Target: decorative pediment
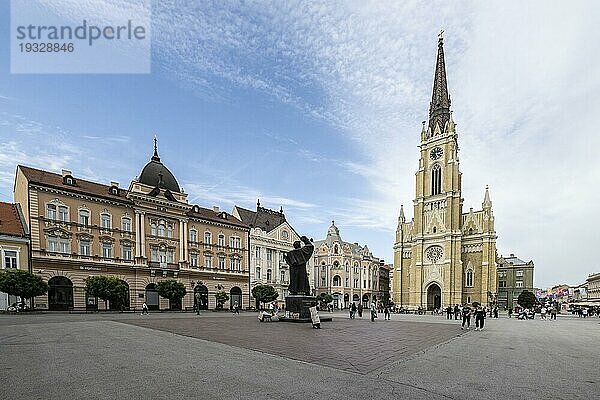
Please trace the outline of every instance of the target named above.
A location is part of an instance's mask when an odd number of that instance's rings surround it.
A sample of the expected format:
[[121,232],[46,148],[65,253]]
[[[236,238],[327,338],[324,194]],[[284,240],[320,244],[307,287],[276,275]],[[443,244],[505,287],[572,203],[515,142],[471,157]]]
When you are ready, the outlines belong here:
[[103,236],[99,236],[99,240],[101,243],[105,243],[110,244],[114,243],[115,239],[110,236],[106,235],[101,235]]
[[72,233],[62,228],[58,227],[50,227],[52,228],[45,229],[44,232],[45,232],[47,236],[61,238],[70,238],[72,237]]
[[93,238],[94,236],[86,232],[79,232],[75,234],[78,239],[82,239],[93,240]]

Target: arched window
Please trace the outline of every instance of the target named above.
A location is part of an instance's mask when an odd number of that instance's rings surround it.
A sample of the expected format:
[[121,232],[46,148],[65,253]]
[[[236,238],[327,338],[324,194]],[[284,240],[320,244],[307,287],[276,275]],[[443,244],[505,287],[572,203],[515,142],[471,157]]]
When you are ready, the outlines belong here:
[[437,164],[435,165],[434,165],[431,171],[431,193],[432,195],[436,195],[441,193],[441,172],[442,174],[441,167]]
[[106,229],[110,229],[111,227],[111,217],[110,215],[106,213],[102,213],[101,216],[101,227]]
[[90,222],[90,214],[89,210],[85,209],[80,209],[79,212],[79,223],[84,226],[88,226]]
[[270,282],[271,282],[272,278],[272,271],[271,269],[267,269],[266,276],[267,281]]
[[127,217],[123,217],[122,220],[122,230],[126,232],[131,232],[131,218]]
[[47,218],[52,220],[56,220],[57,216],[57,211],[56,213],[57,208],[56,205],[52,204],[47,204]]
[[221,234],[219,234],[218,237],[218,246],[224,247],[225,245],[225,235]]
[[338,254],[339,253],[339,249],[337,244],[335,245],[334,246],[334,254]]
[[286,281],[285,276],[285,271],[281,270],[283,271],[280,271],[280,282],[283,283]]
[[189,233],[190,238],[190,242],[195,243],[197,242],[197,231],[195,229],[191,229]]
[[260,267],[256,267],[255,270],[255,278],[257,279],[261,279],[261,269]]
[[166,232],[166,228],[164,224],[165,223],[161,221],[158,225],[158,236],[161,237],[165,237]]
[[333,278],[333,286],[341,286],[341,277],[339,275],[335,275]]
[[168,238],[172,238],[173,236],[173,227],[170,223],[167,227],[167,236]]
[[211,244],[212,240],[212,236],[211,232],[205,232],[204,237],[204,243],[207,244]]
[[347,274],[349,271],[349,266],[348,262],[346,262],[345,266],[345,270]]
[[473,271],[471,270],[467,270],[466,275],[466,287],[473,287]]
[[151,234],[152,236],[156,236],[157,234],[157,227],[156,223],[153,222],[151,225]]

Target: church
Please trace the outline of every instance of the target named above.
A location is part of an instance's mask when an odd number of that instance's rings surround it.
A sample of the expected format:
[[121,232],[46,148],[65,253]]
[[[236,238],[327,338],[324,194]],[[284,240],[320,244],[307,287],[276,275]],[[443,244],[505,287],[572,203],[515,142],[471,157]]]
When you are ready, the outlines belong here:
[[496,296],[496,235],[489,191],[487,187],[483,196],[482,209],[463,212],[463,200],[461,190],[462,173],[459,168],[459,155],[458,136],[451,112],[451,101],[448,91],[444,58],[443,39],[440,33],[432,94],[428,121],[423,123],[419,148],[419,162],[416,174],[416,191],[414,201],[414,218],[408,223],[401,205],[394,247],[393,299],[396,305],[411,309],[420,308],[431,310],[451,305],[478,302],[485,305],[494,303]]

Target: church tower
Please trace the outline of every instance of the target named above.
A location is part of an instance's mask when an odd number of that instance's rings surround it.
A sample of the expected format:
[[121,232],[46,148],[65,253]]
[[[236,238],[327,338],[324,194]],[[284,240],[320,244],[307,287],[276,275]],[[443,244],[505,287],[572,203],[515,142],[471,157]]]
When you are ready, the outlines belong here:
[[[449,305],[475,301],[487,303],[482,297],[486,297],[490,287],[485,287],[486,296],[481,296],[481,290],[474,290],[475,295],[465,298],[466,274],[463,263],[464,244],[461,186],[462,175],[459,168],[459,155],[458,138],[451,112],[451,99],[448,91],[444,56],[443,37],[439,35],[433,88],[428,121],[423,122],[420,139],[419,167],[416,173],[416,182],[413,220],[407,224],[403,206],[401,208],[394,250],[394,265],[393,299],[396,304],[410,307],[437,308]],[[491,204],[487,190],[483,213],[491,214]],[[469,264],[472,269],[468,284],[473,287],[476,274],[473,261]]]

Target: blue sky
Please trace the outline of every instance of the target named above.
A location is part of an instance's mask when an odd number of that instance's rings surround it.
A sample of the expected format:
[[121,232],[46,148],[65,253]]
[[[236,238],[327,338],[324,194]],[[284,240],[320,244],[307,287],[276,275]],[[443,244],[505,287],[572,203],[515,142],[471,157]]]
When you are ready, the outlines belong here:
[[[464,209],[480,209],[485,186],[489,184],[495,211],[499,254],[513,254],[536,263],[536,284],[578,283],[600,268],[591,250],[600,239],[594,209],[600,170],[594,156],[600,142],[597,132],[600,82],[597,42],[600,30],[593,16],[600,14],[595,2],[527,2],[480,3],[476,2],[220,2],[152,2],[152,73],[136,75],[10,75],[9,44],[9,2],[0,5],[0,114],[0,200],[11,201],[15,166],[20,163],[56,171],[71,169],[74,175],[102,182],[117,181],[126,187],[151,156],[153,135],[158,134],[160,155],[196,204],[231,209],[234,204],[252,209],[259,197],[263,205],[277,210],[282,205],[289,220],[299,232],[321,239],[334,218],[344,240],[366,244],[376,255],[390,262],[400,203],[411,218],[421,121],[427,118],[439,29],[444,27],[447,74],[461,151]],[[73,19],[100,12],[95,1],[42,1],[55,4]]]

